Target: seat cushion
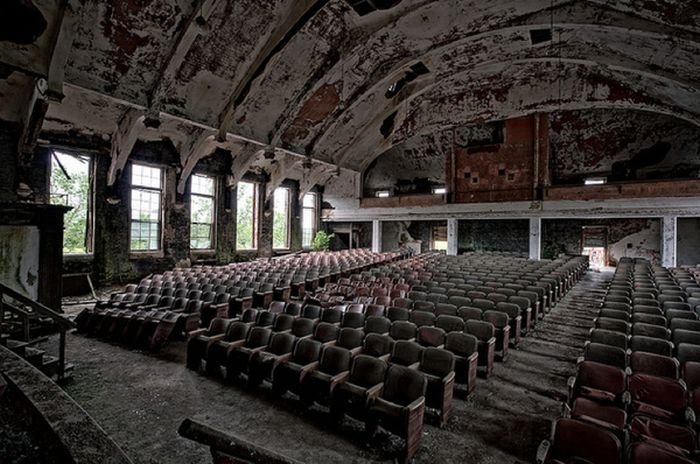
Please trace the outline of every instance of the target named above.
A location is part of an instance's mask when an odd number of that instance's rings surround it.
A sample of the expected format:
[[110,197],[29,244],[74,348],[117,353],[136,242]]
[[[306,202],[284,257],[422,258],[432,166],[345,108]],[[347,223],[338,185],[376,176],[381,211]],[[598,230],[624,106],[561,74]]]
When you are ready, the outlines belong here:
[[399,418],[403,415],[404,408],[403,406],[387,401],[382,398],[377,398],[370,408],[370,411],[374,413],[391,418]]

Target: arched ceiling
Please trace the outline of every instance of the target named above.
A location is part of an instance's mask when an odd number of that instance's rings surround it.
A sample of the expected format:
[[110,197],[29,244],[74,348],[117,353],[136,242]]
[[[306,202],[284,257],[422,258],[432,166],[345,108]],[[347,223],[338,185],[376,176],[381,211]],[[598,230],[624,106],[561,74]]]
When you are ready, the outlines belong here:
[[[235,135],[356,170],[365,168],[378,154],[409,139],[470,122],[513,117],[534,112],[587,108],[631,108],[671,115],[700,124],[700,7],[696,0],[490,0],[402,0],[396,7],[359,16],[346,0],[132,0],[116,2],[81,0],[34,0],[45,12],[67,9],[62,27],[74,29],[65,62],[66,99],[49,107],[45,129],[106,134],[106,128],[115,126],[128,107],[137,107],[166,123],[159,128],[176,138],[172,128],[184,124]],[[32,62],[31,47],[6,48],[0,41],[0,62],[39,76],[46,66],[21,65]],[[385,92],[419,61],[430,71],[407,83],[396,95],[388,99]],[[552,39],[532,44],[531,30],[553,29]],[[394,128],[386,137],[380,133],[380,126],[395,112]],[[0,80],[0,95],[8,93],[8,78]],[[182,131],[183,141],[201,130]],[[36,54],[45,63],[50,52]]]

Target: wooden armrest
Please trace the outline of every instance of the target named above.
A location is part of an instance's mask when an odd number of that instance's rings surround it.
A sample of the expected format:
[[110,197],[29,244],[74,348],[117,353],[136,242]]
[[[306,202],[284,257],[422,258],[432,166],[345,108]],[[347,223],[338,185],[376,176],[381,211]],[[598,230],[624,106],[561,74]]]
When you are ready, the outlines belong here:
[[209,330],[206,328],[202,328],[192,331],[188,332],[187,337],[188,341],[189,340],[197,336],[206,334]]
[[366,394],[365,392],[366,396],[367,403],[369,403],[379,396],[383,391],[384,387],[384,382],[380,383],[375,385],[367,389]]
[[335,387],[336,385],[344,382],[349,378],[350,372],[351,371],[344,371],[340,373],[331,378],[331,389]]
[[425,398],[426,397],[422,396],[417,399],[408,405],[406,407],[407,414],[409,415],[423,407],[425,402]]
[[455,378],[455,372],[453,371],[451,371],[448,375],[443,378],[442,381],[443,386],[449,385],[449,384],[454,382]]

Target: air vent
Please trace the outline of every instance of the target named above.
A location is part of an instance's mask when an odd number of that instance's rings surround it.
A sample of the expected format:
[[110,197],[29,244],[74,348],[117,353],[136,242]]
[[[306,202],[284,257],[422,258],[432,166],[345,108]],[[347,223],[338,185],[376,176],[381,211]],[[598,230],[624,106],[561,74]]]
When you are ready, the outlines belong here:
[[548,42],[552,40],[552,29],[533,29],[529,31],[532,44],[534,45],[545,42]]
[[420,76],[430,73],[430,70],[422,62],[418,62],[410,66],[409,70],[405,71],[405,76],[393,83],[387,90],[385,97],[389,99],[397,95],[408,83],[413,81]]
[[395,119],[397,114],[398,113],[394,112],[384,120],[380,128],[380,132],[385,139],[389,137],[393,131],[395,124]]
[[392,8],[400,3],[403,0],[346,0],[349,5],[361,16],[363,16],[373,12],[377,10],[384,10]]

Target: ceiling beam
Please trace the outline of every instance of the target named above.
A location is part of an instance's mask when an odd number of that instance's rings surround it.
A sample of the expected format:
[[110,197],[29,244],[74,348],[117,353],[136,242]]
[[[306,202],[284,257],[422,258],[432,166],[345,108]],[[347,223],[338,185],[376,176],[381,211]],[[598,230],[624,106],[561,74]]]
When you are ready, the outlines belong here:
[[278,54],[282,52],[293,36],[299,32],[330,0],[304,0],[297,3],[303,5],[285,17],[282,24],[275,30],[270,38],[238,84],[218,118],[219,126],[219,138],[223,139],[230,127],[236,109],[245,99],[249,93],[255,79],[262,75],[265,71],[269,62]]
[[111,156],[111,162],[108,173],[107,186],[113,186],[116,182],[126,163],[138,139],[139,134],[144,125],[145,113],[143,110],[131,107],[127,109],[118,122],[116,130],[112,135]]
[[287,157],[283,157],[275,161],[270,173],[270,180],[267,182],[264,200],[265,202],[269,201],[275,189],[281,185],[286,178],[288,178],[290,173],[299,161],[299,160]]
[[227,186],[232,189],[237,187],[238,183],[242,180],[243,176],[247,173],[253,163],[261,156],[265,153],[265,149],[261,149],[260,147],[253,144],[243,144],[232,160],[231,171],[231,175],[227,182]]
[[58,29],[48,67],[46,98],[51,102],[60,103],[64,97],[63,88],[66,64],[73,45],[78,21],[77,15],[69,5],[64,4],[61,9]]
[[212,14],[221,4],[223,0],[200,0],[200,5],[189,18],[177,39],[175,45],[166,59],[156,81],[148,95],[149,105],[146,112],[146,125],[150,127],[158,127],[163,100],[170,86],[176,79],[176,75],[192,45],[199,35],[207,33],[207,22]]
[[299,200],[303,200],[303,197],[313,189],[317,185],[324,184],[333,177],[338,176],[338,168],[332,168],[327,165],[323,165],[317,164],[307,173],[301,179],[299,187]]

